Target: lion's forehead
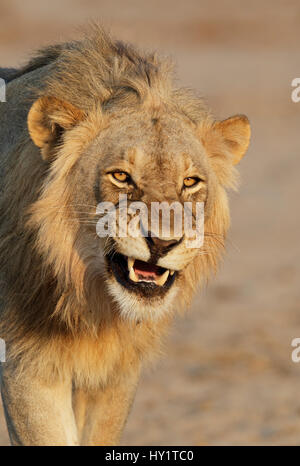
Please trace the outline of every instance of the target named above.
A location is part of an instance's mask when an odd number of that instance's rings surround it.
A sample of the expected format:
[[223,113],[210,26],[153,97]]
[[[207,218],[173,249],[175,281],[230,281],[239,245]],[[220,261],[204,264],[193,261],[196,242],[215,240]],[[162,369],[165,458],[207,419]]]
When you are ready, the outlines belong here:
[[161,123],[159,118],[155,119],[148,116],[141,119],[134,120],[134,118],[123,121],[114,120],[105,132],[102,132],[99,136],[94,147],[95,152],[103,159],[103,169],[112,164],[127,163],[138,170],[142,167],[150,170],[162,172],[165,166],[170,171],[178,170],[180,171],[188,169],[190,164],[205,164],[203,147],[191,128],[178,118],[162,118]]

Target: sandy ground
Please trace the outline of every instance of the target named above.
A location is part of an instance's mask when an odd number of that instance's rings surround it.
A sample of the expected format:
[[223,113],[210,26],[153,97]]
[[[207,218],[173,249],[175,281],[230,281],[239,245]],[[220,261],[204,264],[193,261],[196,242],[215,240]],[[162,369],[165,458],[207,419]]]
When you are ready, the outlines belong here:
[[[300,169],[299,138],[300,104],[291,102],[291,80],[299,75],[300,5],[298,1],[255,1],[250,2],[211,0],[162,1],[126,0],[122,1],[66,0],[37,1],[0,0],[0,64],[8,66],[22,63],[31,50],[52,41],[77,36],[76,28],[88,19],[101,19],[118,37],[171,54],[177,62],[180,81],[185,85],[192,86],[205,96],[218,117],[226,117],[236,113],[246,113],[251,120],[253,131],[251,148],[241,164],[241,188],[239,193],[231,195],[232,223],[226,258],[217,279],[194,300],[193,306],[184,319],[177,320],[166,345],[165,355],[155,369],[144,372],[133,409],[123,436],[123,445],[259,445],[298,444],[300,437],[300,366],[291,361],[291,339],[300,336],[300,268],[299,227]],[[2,414],[0,412],[0,445],[9,444]]]

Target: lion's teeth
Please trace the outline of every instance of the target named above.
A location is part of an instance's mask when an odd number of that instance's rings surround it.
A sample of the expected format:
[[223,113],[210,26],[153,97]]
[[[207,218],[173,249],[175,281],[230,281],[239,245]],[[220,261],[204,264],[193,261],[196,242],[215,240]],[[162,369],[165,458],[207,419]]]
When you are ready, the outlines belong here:
[[139,281],[137,277],[133,267],[135,260],[133,258],[129,258],[128,256],[128,263],[129,277],[132,281],[137,282]]
[[175,272],[173,269],[171,272],[170,270],[170,275],[173,276]]
[[166,270],[162,275],[156,278],[156,284],[160,286],[163,286],[167,280],[169,275],[170,270]]
[[130,271],[131,267],[132,269],[135,261],[133,258],[129,258],[128,256],[128,268]]
[[137,282],[139,281],[138,277],[137,277],[133,268],[132,266],[129,271],[129,277],[132,281]]

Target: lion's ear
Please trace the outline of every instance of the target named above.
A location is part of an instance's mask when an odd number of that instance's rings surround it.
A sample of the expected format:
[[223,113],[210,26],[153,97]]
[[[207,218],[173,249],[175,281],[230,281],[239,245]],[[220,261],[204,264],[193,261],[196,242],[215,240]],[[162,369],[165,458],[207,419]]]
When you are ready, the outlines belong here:
[[243,115],[237,115],[222,121],[216,121],[208,125],[204,125],[201,132],[201,139],[203,144],[206,149],[209,156],[217,158],[225,158],[234,165],[240,162],[240,161],[245,154],[250,142],[250,135],[251,133],[249,119]]
[[64,131],[72,128],[77,123],[84,118],[84,112],[69,103],[53,97],[42,97],[35,101],[29,111],[27,120],[29,133],[34,143],[41,148],[41,152],[44,159],[49,160],[53,155],[55,151],[55,147],[60,141]]

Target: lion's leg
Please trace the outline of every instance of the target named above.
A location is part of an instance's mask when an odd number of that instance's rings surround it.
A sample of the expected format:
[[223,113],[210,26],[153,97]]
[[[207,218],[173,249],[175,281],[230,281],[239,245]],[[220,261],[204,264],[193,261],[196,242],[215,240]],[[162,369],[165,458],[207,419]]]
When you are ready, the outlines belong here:
[[81,440],[85,424],[86,413],[88,400],[87,392],[85,390],[77,388],[76,390],[73,386],[73,410],[75,417],[77,428],[79,443],[81,443]]
[[42,446],[49,445],[53,446],[62,445],[74,445],[78,444],[76,425],[72,408],[71,397],[71,384],[62,382],[51,385],[48,385],[32,375],[26,375],[16,379],[13,369],[2,365],[1,390],[5,414],[10,437],[12,445],[29,445]]
[[131,406],[134,398],[139,375],[138,373],[128,378],[124,383],[120,383],[114,386],[108,386],[104,389],[100,390],[87,392],[79,391],[77,395],[75,393],[74,404],[74,408],[77,424],[80,431],[81,428],[80,445],[117,445],[119,440]]

